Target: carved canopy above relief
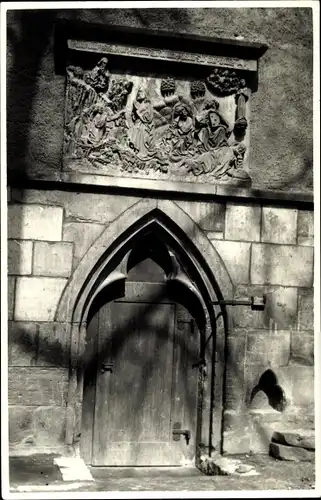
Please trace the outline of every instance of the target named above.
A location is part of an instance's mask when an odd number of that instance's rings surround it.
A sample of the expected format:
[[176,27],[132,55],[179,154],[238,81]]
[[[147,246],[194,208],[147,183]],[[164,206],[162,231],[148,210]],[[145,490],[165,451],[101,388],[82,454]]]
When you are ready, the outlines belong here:
[[143,188],[146,180],[150,179],[177,183],[177,191],[181,182],[195,184],[227,184],[251,187],[251,170],[249,162],[250,136],[250,106],[251,94],[256,84],[257,60],[194,52],[108,43],[68,40],[68,61],[66,65],[66,88],[63,163],[63,170],[107,176],[116,179],[132,178],[141,179]]

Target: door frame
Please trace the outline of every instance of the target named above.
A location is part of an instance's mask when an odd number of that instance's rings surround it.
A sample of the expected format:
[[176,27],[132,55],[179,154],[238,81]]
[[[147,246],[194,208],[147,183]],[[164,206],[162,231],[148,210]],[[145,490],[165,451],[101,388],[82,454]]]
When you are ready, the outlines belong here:
[[88,310],[93,299],[107,284],[113,283],[116,287],[125,289],[126,270],[119,265],[139,234],[147,229],[160,231],[173,242],[174,254],[183,255],[190,263],[198,282],[198,293],[206,304],[206,317],[211,319],[209,329],[206,333],[206,338],[211,340],[206,344],[206,356],[210,362],[207,366],[207,371],[203,397],[203,416],[201,424],[201,436],[202,453],[211,453],[213,449],[220,453],[222,448],[223,394],[224,388],[225,354],[226,334],[233,329],[231,306],[212,306],[213,301],[233,296],[233,283],[221,258],[203,231],[177,204],[169,200],[160,200],[142,199],[124,212],[103,231],[101,235],[89,249],[80,262],[66,285],[55,314],[55,321],[66,325],[67,335],[69,330],[71,344],[70,355],[70,372],[67,407],[65,444],[78,453],[81,430],[82,400],[84,369],[83,359],[85,348]]

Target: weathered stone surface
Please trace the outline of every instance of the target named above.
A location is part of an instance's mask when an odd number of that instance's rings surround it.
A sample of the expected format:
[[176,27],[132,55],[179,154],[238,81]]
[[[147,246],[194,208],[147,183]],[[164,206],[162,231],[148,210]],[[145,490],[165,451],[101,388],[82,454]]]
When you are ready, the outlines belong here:
[[38,331],[36,323],[31,323],[8,321],[8,360],[9,366],[31,366],[36,364],[37,351],[38,347]]
[[16,278],[12,277],[9,276],[7,280],[8,298],[8,320],[12,320],[13,318],[15,300],[15,296]]
[[220,232],[224,231],[225,204],[209,202],[203,202],[187,201],[176,201],[177,205],[181,207],[203,230],[210,231]]
[[[76,221],[93,221],[101,224],[112,221],[121,213],[138,201],[140,199],[135,197],[106,194],[89,193],[90,195],[86,193],[57,191],[58,190],[48,191],[44,191],[29,189],[23,190],[13,189],[12,195],[14,200],[26,203],[36,203],[50,205],[57,205],[65,208],[65,218]],[[62,238],[55,238],[54,240],[58,241]],[[42,239],[47,240],[50,238],[43,238]]]
[[282,431],[304,428],[311,430],[314,424],[314,414],[305,414],[301,407],[297,413],[285,411],[287,412],[279,412],[270,408],[252,409],[250,411],[248,417],[252,423],[251,438],[251,444],[250,451],[254,453],[269,453],[269,449],[272,436],[275,431]]
[[271,330],[280,329],[289,329],[297,326],[297,308],[298,296],[297,288],[291,287],[280,287],[274,286],[252,285],[250,286],[237,286],[235,292],[235,298],[240,299],[247,299],[251,296],[263,296],[265,293],[267,298],[264,311],[253,311],[248,307],[233,307],[233,320],[235,327],[250,328],[263,328]]
[[208,238],[211,240],[220,240],[224,239],[224,233],[222,232],[209,231],[206,233]]
[[64,407],[54,406],[14,406],[9,405],[9,444],[15,444],[28,445],[32,448],[35,446],[51,446],[60,445],[64,442],[65,426],[65,418],[66,410]]
[[245,284],[249,283],[250,250],[250,243],[242,242],[212,240],[213,245],[221,257],[234,284]]
[[263,390],[259,390],[254,396],[252,400],[251,399],[250,408],[253,409],[264,409],[271,410],[271,408],[269,404],[268,396],[266,394]]
[[52,321],[62,292],[66,284],[66,279],[60,278],[24,277],[20,278],[17,278],[16,293],[16,301],[15,306],[14,319],[18,321]]
[[225,239],[230,240],[260,241],[261,206],[255,205],[242,205],[235,203],[228,203],[226,207],[225,230]]
[[288,431],[277,431],[273,433],[272,438],[272,442],[278,443],[282,445],[292,446],[297,447],[304,448],[308,450],[315,450],[315,432],[313,431],[308,432],[304,430],[296,430],[292,432]]
[[54,241],[60,241],[62,236],[62,225],[63,209],[59,207],[31,204],[33,205],[23,204],[14,204],[8,206],[8,238],[15,239],[28,239]]
[[314,366],[305,366],[297,364],[292,364],[288,366],[280,368],[280,373],[289,384],[291,388],[290,396],[292,405],[297,406],[305,406],[313,408],[315,395],[314,392]]
[[296,330],[291,332],[291,358],[300,364],[309,365],[313,366],[314,362],[314,335],[313,331],[304,331]]
[[313,247],[308,247],[287,245],[261,244],[252,244],[251,274],[251,284],[265,284],[289,286],[294,286],[311,287],[313,283]]
[[243,396],[244,390],[244,370],[246,354],[246,336],[243,332],[238,335],[227,338],[227,349],[226,370],[224,394],[224,399],[225,401],[224,406],[226,410],[242,410],[244,400]]
[[233,428],[237,426],[239,421],[239,411],[235,410],[226,410],[225,408],[223,418],[223,427],[225,431],[229,431],[234,429]]
[[29,367],[9,367],[8,380],[8,399],[9,405],[41,406],[50,405],[62,406],[66,405],[68,385],[68,369]]
[[270,454],[274,457],[283,460],[298,462],[303,461],[315,461],[315,453],[306,449],[297,447],[290,446],[286,446],[281,444],[275,443],[270,443]]
[[35,242],[34,247],[33,272],[34,275],[60,277],[69,277],[72,269],[73,249],[73,244],[68,242]]
[[262,234],[261,241],[282,244],[296,244],[297,232],[297,222],[298,210],[294,209],[270,207],[262,207]]
[[224,405],[226,410],[241,410],[244,404],[244,393],[246,386],[246,382],[244,372],[245,367],[244,363],[236,364],[238,363],[229,363],[226,370],[225,387],[225,392],[224,396],[225,400]]
[[63,240],[75,243],[74,244],[74,248],[73,267],[76,267],[83,256],[94,241],[95,241],[105,228],[103,224],[83,222],[82,223],[76,222],[65,222],[63,226]]
[[314,212],[311,211],[299,210],[298,215],[298,245],[313,246],[314,244]]
[[314,326],[314,292],[312,288],[305,290],[299,290],[298,297],[298,329],[303,330],[313,330]]
[[291,331],[267,331],[248,332],[247,341],[246,364],[257,364],[277,366],[287,365],[290,357],[291,335]]
[[36,363],[37,366],[43,366],[68,367],[69,365],[70,351],[70,329],[68,324],[62,323],[40,323],[39,325],[37,358]]
[[246,355],[247,336],[247,332],[242,330],[233,332],[233,336],[228,336],[226,341],[227,345],[227,354],[226,361],[227,365],[232,367],[236,364],[240,364],[240,365],[244,364]]
[[255,470],[254,466],[243,463],[238,459],[233,459],[229,457],[225,457],[218,455],[210,456],[202,455],[200,458],[200,466],[202,471],[207,475],[219,476],[226,475],[259,475],[259,473]]
[[239,454],[248,453],[250,448],[251,438],[251,427],[249,422],[248,424],[242,425],[230,431],[223,431],[223,453],[230,454]]
[[31,274],[32,266],[32,241],[8,240],[8,274],[21,275],[27,275]]
[[70,333],[67,325],[58,323],[34,322],[23,322],[9,321],[8,326],[8,336],[9,346],[8,357],[9,365],[16,366],[47,366],[66,367],[68,366],[70,351]]

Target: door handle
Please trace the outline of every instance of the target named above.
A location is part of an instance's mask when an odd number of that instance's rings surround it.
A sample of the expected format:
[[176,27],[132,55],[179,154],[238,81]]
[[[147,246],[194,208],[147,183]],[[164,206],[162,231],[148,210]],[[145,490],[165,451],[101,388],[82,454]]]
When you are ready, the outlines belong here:
[[186,429],[181,429],[181,424],[179,423],[175,423],[172,432],[174,441],[179,441],[180,439],[180,435],[181,435],[185,436],[186,442],[188,445],[191,438],[191,434],[190,430]]
[[101,373],[110,372],[112,373],[113,371],[113,366],[114,366],[112,362],[109,362],[105,363],[105,362],[101,364],[101,370],[100,368]]

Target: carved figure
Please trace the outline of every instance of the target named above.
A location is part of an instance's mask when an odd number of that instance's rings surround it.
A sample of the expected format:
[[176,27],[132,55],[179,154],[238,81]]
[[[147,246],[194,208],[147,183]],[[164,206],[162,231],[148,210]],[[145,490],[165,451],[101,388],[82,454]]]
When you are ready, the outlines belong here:
[[228,143],[228,139],[231,133],[231,129],[225,119],[219,112],[218,108],[219,106],[217,101],[213,100],[206,103],[203,112],[198,115],[195,119],[195,123],[196,135],[198,139],[197,153],[192,160],[187,160],[186,164],[188,171],[194,172],[194,175],[211,174],[216,178],[220,178],[226,174],[227,170],[231,167],[231,163],[234,157],[234,151]]
[[105,92],[108,88],[110,73],[108,69],[108,59],[104,56],[90,72],[86,73],[85,78],[86,83],[90,85],[98,92]]
[[186,153],[187,150],[193,145],[194,137],[193,110],[186,102],[182,101],[176,104],[173,109],[173,124],[171,128],[172,138],[172,144],[173,156],[175,156]]
[[214,99],[213,101],[207,102],[204,107],[204,111],[195,118],[195,126],[197,135],[205,150],[207,151],[228,145],[227,140],[231,133],[231,130],[228,124],[218,110],[219,105]]
[[135,102],[134,100],[131,118],[133,123],[128,132],[130,143],[139,158],[143,159],[149,156],[152,148],[152,142],[153,138],[152,134],[153,128],[153,111],[150,100],[148,99],[144,90],[143,89],[139,89],[136,96]]
[[109,106],[104,104],[101,102],[92,106],[91,108],[84,110],[83,115],[83,124],[82,131],[80,139],[83,143],[97,145],[105,138],[107,129],[107,125],[116,120],[124,113],[124,109],[117,113],[113,113]]
[[108,98],[110,102],[110,106],[114,112],[118,111],[126,106],[128,96],[131,92],[133,86],[133,82],[123,79],[119,79],[113,81],[110,89],[108,93]]
[[91,71],[84,71],[79,67],[71,66],[67,67],[67,82],[64,139],[64,156],[71,168],[94,168],[105,169],[110,175],[133,174],[143,177],[152,172],[159,172],[172,178],[191,175],[203,177],[202,182],[217,180],[224,182],[249,182],[250,178],[243,167],[246,148],[242,141],[248,124],[245,114],[248,94],[244,81],[232,70],[215,69],[206,82],[208,88],[222,95],[228,95],[232,92],[236,93],[235,122],[231,125],[222,114],[217,99],[205,100],[206,90],[205,83],[197,80],[176,85],[176,81],[172,77],[155,82],[150,94],[156,96],[152,100],[143,86],[138,87],[137,93],[129,99],[136,77],[110,76],[107,58],[102,58]]

